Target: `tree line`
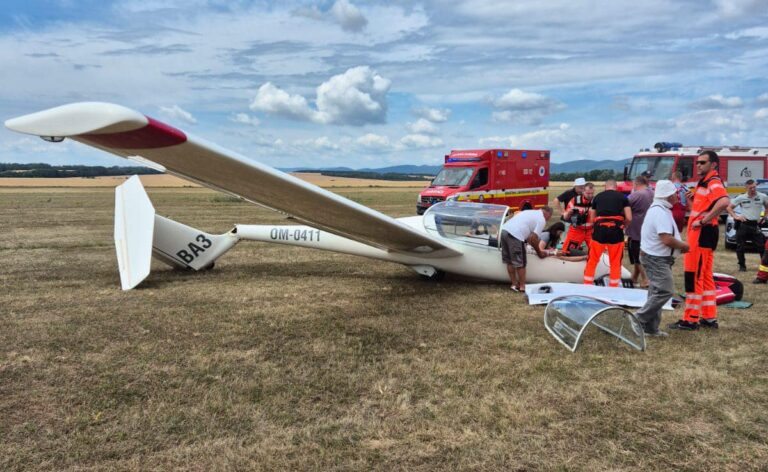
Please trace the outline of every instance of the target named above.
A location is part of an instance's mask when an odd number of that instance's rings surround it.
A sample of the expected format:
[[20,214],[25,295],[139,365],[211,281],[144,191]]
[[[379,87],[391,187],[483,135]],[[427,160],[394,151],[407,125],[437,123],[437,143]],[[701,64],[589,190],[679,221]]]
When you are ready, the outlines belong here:
[[104,176],[140,175],[153,174],[160,174],[161,172],[146,167],[100,166],[74,165],[63,165],[57,166],[41,163],[22,164],[20,163],[0,163],[0,177],[41,178],[80,177],[90,178]]
[[623,171],[616,171],[608,169],[597,169],[585,172],[579,172],[557,173],[550,174],[550,181],[557,181],[561,182],[572,181],[577,178],[582,177],[589,182],[603,182],[610,179],[621,180],[623,179]]

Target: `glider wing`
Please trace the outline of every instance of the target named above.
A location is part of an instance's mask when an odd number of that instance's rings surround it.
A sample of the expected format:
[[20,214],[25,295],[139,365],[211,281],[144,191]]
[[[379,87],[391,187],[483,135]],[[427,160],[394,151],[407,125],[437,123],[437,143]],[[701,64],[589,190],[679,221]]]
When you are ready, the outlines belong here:
[[84,102],[61,106],[6,121],[5,126],[12,130],[40,136],[53,141],[66,137],[126,158],[140,158],[162,166],[170,173],[289,215],[311,226],[379,248],[426,257],[451,257],[461,255],[459,251],[448,247],[438,240],[407,226],[388,216],[292,176],[191,135],[123,106],[98,102]]

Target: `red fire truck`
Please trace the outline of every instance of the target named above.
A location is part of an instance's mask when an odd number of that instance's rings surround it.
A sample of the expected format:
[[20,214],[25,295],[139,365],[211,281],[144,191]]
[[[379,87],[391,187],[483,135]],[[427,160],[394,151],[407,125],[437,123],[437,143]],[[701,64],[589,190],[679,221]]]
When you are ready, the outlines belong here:
[[619,183],[618,188],[625,193],[630,193],[632,189],[632,181],[639,175],[643,174],[649,177],[652,182],[664,179],[670,179],[673,172],[680,171],[682,175],[682,182],[692,187],[699,178],[695,169],[695,160],[699,153],[705,150],[714,150],[720,158],[719,173],[730,193],[743,193],[745,180],[754,179],[762,179],[767,177],[766,157],[768,156],[768,147],[714,146],[685,146],[679,143],[659,142],[654,145],[654,149],[645,149],[635,154],[631,163],[624,168],[624,181]]
[[417,213],[421,214],[433,204],[447,199],[508,205],[514,210],[546,206],[548,199],[550,152],[546,150],[483,149],[481,150],[453,150],[445,158],[444,166],[429,186],[419,194],[417,201]]

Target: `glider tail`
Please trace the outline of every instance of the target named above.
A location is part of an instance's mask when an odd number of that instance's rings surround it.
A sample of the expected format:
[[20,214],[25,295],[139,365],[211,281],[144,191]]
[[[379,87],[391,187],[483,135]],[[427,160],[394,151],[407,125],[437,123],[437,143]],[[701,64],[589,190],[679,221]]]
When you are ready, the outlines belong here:
[[239,240],[238,236],[232,232],[219,235],[212,235],[164,217],[157,215],[138,177],[134,176],[116,189],[115,222],[115,240],[122,290],[130,290],[140,283],[149,275],[152,256],[173,267],[181,269],[205,270],[213,267],[214,261],[234,246]]

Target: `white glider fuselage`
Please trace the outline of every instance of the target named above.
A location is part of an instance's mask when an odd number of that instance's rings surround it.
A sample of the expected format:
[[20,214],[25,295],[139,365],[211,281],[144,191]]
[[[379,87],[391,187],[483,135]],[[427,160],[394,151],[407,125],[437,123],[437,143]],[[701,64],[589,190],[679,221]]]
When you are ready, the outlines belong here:
[[[239,240],[267,242],[336,252],[402,264],[410,267],[420,274],[429,275],[429,268],[470,277],[502,282],[510,281],[505,264],[501,261],[501,250],[496,247],[469,242],[463,243],[442,238],[444,244],[459,251],[462,255],[447,258],[421,257],[377,248],[305,225],[237,225],[234,231]],[[563,281],[576,281],[582,277],[584,264],[561,260],[553,257],[541,259],[531,250],[528,257],[534,259],[527,267],[527,279],[532,282]],[[397,220],[428,235],[423,225],[421,216],[397,218]],[[598,273],[607,273],[608,267],[605,260],[601,260]]]

